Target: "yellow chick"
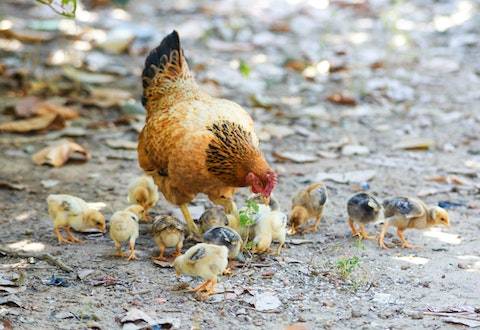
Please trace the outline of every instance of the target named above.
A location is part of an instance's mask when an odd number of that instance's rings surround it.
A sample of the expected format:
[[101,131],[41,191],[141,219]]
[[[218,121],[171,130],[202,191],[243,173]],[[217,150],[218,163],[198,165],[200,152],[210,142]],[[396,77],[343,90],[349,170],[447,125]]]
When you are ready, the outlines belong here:
[[384,242],[384,237],[390,225],[397,228],[397,234],[402,243],[402,248],[412,248],[415,246],[406,241],[403,231],[409,228],[426,229],[435,226],[450,226],[449,216],[446,210],[437,206],[433,207],[429,207],[422,201],[416,198],[410,197],[396,197],[384,200],[383,205],[384,209],[385,221],[381,231],[380,236],[378,241],[380,246],[385,249],[389,247]]
[[209,295],[215,293],[214,289],[217,282],[217,276],[226,270],[228,263],[228,248],[224,246],[204,243],[200,243],[195,245],[186,251],[185,254],[178,256],[173,263],[177,276],[184,274],[192,276],[199,276],[205,281],[195,288],[190,290],[197,292],[205,291]]
[[264,253],[269,251],[272,241],[277,240],[279,244],[276,254],[279,255],[286,239],[287,229],[286,230],[287,222],[287,218],[286,214],[280,211],[270,211],[269,208],[265,210],[263,205],[260,205],[260,209],[255,227],[254,247],[252,251],[255,253]]
[[148,210],[154,206],[155,206],[159,199],[159,194],[158,189],[154,182],[152,177],[148,176],[142,176],[133,180],[130,184],[128,190],[128,202],[131,204],[136,204],[140,205],[144,208],[145,212],[145,220],[151,220],[148,214]]
[[[74,236],[71,231],[71,228],[78,231],[83,231],[87,229],[96,228],[104,232],[106,228],[104,215],[97,210],[92,208],[83,200],[74,196],[62,194],[52,194],[47,197],[48,211],[51,218],[54,224],[54,232],[57,237],[59,243],[78,243],[82,241]],[[60,232],[63,227],[68,237],[64,238]]]
[[116,250],[116,256],[123,257],[124,255],[121,249],[122,242],[129,242],[130,253],[128,256],[128,260],[132,260],[137,259],[135,252],[135,242],[139,235],[139,226],[138,221],[144,214],[144,210],[142,206],[138,205],[132,205],[122,211],[118,211],[113,214],[110,221],[110,238],[114,241]]
[[292,200],[292,208],[289,219],[290,223],[290,228],[288,233],[292,235],[298,232],[301,226],[305,225],[310,218],[315,218],[315,223],[307,229],[302,231],[309,232],[307,231],[315,232],[317,231],[323,214],[324,206],[327,201],[327,191],[325,186],[322,182],[312,184],[297,193]]
[[175,257],[181,254],[181,250],[183,246],[185,235],[186,228],[184,223],[175,217],[171,216],[159,216],[155,218],[152,227],[152,233],[154,240],[159,248],[159,256],[152,259],[166,261],[167,259],[164,255],[165,249],[175,247],[176,249],[175,253],[171,256]]

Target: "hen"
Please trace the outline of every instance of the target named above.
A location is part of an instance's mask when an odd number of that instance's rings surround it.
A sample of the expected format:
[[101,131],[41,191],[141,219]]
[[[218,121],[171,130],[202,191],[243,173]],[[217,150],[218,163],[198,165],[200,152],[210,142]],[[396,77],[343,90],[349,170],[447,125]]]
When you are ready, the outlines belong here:
[[187,205],[199,193],[204,193],[216,204],[224,206],[227,212],[235,214],[238,221],[238,213],[232,198],[236,188],[250,186],[253,192],[262,194],[265,198],[269,197],[277,182],[277,175],[268,164],[258,146],[258,139],[254,131],[253,121],[249,114],[236,103],[223,99],[214,98],[201,91],[190,73],[180,42],[178,33],[174,30],[147,56],[142,76],[144,88],[142,102],[147,111],[146,122],[139,136],[138,155],[140,167],[153,178],[162,193],[169,202],[179,206],[185,218],[189,231],[199,235],[199,231],[190,214]]

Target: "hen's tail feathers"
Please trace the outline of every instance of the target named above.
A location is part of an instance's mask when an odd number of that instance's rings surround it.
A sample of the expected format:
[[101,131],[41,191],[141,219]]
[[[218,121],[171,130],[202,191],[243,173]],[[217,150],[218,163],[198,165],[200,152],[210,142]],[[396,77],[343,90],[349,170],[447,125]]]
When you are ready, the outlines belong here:
[[162,103],[162,99],[170,96],[179,97],[178,93],[182,90],[191,86],[188,82],[194,82],[191,75],[181,47],[178,33],[174,31],[165,37],[157,48],[153,49],[146,58],[144,69],[142,73],[143,87],[144,90],[142,98],[142,104],[149,110],[153,108],[157,108]]

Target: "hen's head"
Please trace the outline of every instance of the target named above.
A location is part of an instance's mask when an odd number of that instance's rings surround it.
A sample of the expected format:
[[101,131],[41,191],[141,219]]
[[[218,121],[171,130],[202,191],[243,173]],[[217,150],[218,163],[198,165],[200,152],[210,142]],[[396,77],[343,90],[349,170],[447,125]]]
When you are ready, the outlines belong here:
[[265,197],[270,197],[271,194],[277,183],[277,174],[271,170],[266,171],[266,172],[259,174],[253,172],[249,172],[246,177],[245,180],[248,186],[250,186],[253,193],[260,194]]

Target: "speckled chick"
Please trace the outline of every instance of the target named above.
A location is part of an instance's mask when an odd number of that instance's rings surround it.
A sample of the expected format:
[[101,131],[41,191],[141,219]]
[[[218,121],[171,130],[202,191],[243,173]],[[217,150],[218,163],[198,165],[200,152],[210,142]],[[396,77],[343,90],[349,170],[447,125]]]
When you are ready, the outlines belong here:
[[205,291],[208,295],[215,293],[214,289],[217,282],[217,276],[221,274],[226,270],[228,263],[228,247],[211,244],[203,243],[198,243],[187,250],[184,254],[177,257],[173,264],[177,274],[177,276],[183,274],[194,276],[199,276],[206,281],[190,291],[198,292]]
[[166,248],[171,248],[175,247],[175,252],[171,255],[174,257],[180,255],[183,244],[185,238],[186,226],[182,221],[175,217],[166,215],[164,216],[157,216],[154,220],[152,227],[152,234],[153,238],[159,249],[159,255],[153,259],[166,261],[167,259],[164,254]]
[[416,198],[399,196],[387,199],[383,202],[385,221],[378,241],[381,248],[388,248],[384,241],[384,237],[389,227],[393,226],[397,228],[397,234],[402,244],[402,248],[411,248],[415,246],[407,242],[404,236],[404,230],[409,228],[426,229],[435,226],[441,226],[450,227],[450,222],[448,212],[444,209],[437,206],[431,207],[427,206],[424,202]]
[[[327,191],[325,186],[322,182],[312,184],[297,193],[292,200],[292,209],[289,218],[290,228],[288,233],[292,235],[299,231],[306,232],[317,232],[323,213],[324,207],[327,201]],[[308,220],[314,218],[316,219],[313,225],[306,229],[300,228],[306,224]]]
[[228,219],[223,208],[219,207],[213,207],[206,210],[200,217],[198,221],[201,233],[207,232],[210,228],[218,226],[228,226]]
[[[272,211],[279,210],[280,208],[280,204],[273,194],[272,194],[268,200],[268,205]],[[262,195],[253,195],[253,196],[248,199],[255,201],[258,204],[265,204],[266,200]]]
[[[378,220],[382,207],[380,203],[370,194],[364,192],[353,195],[347,202],[348,223],[351,230],[353,236],[357,236],[361,239],[375,239],[375,237],[369,236],[365,228],[366,224],[375,222]],[[355,223],[359,225],[359,230],[355,227]]]
[[217,226],[210,229],[204,233],[203,237],[203,241],[206,243],[218,245],[222,245],[227,247],[229,251],[229,259],[235,259],[240,252],[241,247],[243,242],[239,234],[234,230],[228,227]]

